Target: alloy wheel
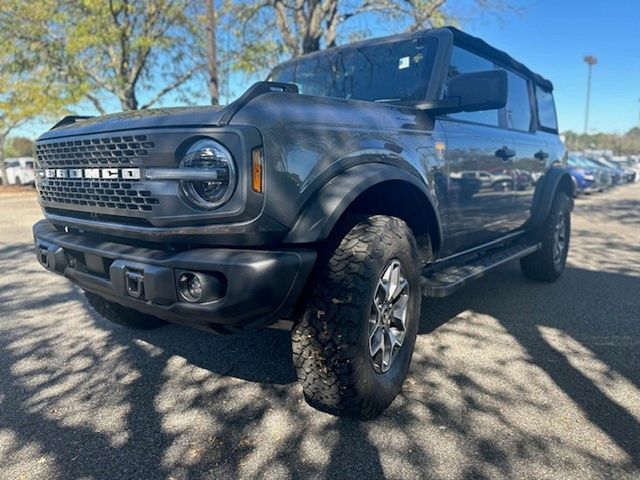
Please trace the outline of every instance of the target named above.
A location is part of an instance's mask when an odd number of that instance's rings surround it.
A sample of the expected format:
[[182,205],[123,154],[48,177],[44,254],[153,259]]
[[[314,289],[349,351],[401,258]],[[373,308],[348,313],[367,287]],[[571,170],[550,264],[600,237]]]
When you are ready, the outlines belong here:
[[407,316],[409,301],[409,283],[402,270],[402,266],[398,260],[392,260],[383,271],[377,283],[369,317],[369,350],[374,369],[379,373],[385,373],[390,369],[404,342],[406,331]]

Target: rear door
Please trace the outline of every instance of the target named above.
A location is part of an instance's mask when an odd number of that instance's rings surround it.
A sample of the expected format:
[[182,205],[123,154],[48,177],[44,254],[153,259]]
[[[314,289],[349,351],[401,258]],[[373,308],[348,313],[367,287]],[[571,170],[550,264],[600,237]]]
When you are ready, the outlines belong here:
[[[477,112],[464,112],[438,117],[446,136],[447,186],[446,204],[443,209],[450,249],[447,253],[482,244],[504,235],[513,227],[514,203],[514,165],[512,154],[514,146],[510,132],[502,127],[500,110],[488,110]],[[449,70],[449,79],[461,74],[491,70],[495,68],[493,61],[454,45]]]
[[515,72],[507,70],[509,91],[507,104],[502,113],[504,122],[511,134],[514,141],[516,155],[513,160],[514,194],[515,199],[514,214],[511,218],[511,229],[517,229],[528,219],[534,195],[534,179],[539,178],[545,171],[546,160],[549,154],[545,140],[537,132],[535,126],[534,104],[533,100],[534,96],[531,83],[528,79]]

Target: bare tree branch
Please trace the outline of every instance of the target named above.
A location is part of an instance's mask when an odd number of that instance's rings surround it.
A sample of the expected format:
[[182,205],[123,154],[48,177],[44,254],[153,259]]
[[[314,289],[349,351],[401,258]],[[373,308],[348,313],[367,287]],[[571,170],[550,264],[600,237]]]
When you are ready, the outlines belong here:
[[148,109],[165,95],[179,87],[190,79],[202,66],[199,64],[192,67],[182,75],[178,77],[172,82],[162,89],[149,101],[139,108],[141,109]]
[[98,98],[93,95],[90,93],[86,93],[85,96],[93,105],[100,114],[103,115],[107,114],[107,112],[102,105]]

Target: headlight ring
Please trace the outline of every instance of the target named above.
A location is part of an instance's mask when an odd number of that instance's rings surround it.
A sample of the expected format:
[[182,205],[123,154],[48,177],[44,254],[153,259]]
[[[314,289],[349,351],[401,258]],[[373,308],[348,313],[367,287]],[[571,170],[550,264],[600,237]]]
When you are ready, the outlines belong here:
[[191,168],[198,169],[198,172],[211,172],[211,178],[203,180],[182,180],[180,184],[185,197],[196,207],[207,210],[215,209],[227,203],[235,191],[237,178],[235,165],[232,155],[221,143],[208,138],[196,141],[189,147],[179,165],[180,169],[187,169]]

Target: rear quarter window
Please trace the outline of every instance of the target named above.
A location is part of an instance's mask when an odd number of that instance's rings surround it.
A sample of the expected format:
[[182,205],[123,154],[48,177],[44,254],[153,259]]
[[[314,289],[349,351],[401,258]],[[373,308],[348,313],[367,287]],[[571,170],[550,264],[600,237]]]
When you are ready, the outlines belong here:
[[541,128],[555,133],[558,129],[556,112],[554,99],[552,93],[543,89],[536,85],[536,100],[538,111],[538,119],[539,127]]

